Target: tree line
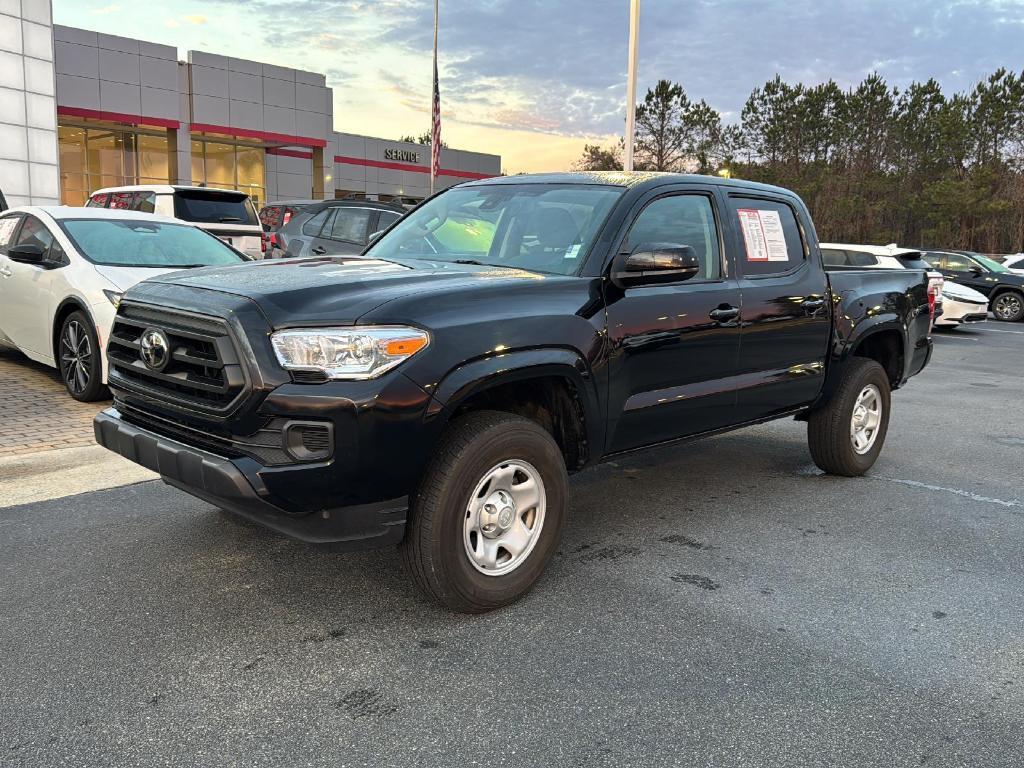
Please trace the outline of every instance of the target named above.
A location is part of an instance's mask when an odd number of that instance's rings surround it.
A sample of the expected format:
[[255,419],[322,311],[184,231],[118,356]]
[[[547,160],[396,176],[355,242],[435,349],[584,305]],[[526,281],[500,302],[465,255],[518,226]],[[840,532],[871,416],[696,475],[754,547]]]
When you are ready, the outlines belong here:
[[[719,174],[787,187],[799,193],[811,209],[820,238],[835,241],[957,248],[1002,253],[1024,250],[1024,76],[1000,68],[967,93],[945,94],[936,80],[913,83],[903,90],[889,86],[879,74],[872,74],[855,87],[843,91],[833,80],[812,86],[785,83],[779,76],[755,89],[746,101],[738,124],[727,124],[705,100],[691,101],[680,84],[661,79],[636,108],[635,167],[641,169]],[[585,170],[621,170],[623,143],[613,146],[587,145],[575,167]]]

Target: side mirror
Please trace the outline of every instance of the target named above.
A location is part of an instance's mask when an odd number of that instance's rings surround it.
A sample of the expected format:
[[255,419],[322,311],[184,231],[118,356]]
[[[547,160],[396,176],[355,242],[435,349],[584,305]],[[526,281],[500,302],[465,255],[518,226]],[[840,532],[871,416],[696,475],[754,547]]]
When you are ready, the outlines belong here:
[[976,277],[980,276],[982,273],[982,269],[977,266],[971,266],[968,271],[971,274]]
[[40,264],[44,261],[45,251],[39,244],[27,243],[13,246],[8,249],[7,254],[8,258],[16,262],[31,264]]
[[701,271],[701,263],[692,246],[661,243],[640,243],[632,252],[619,254],[613,263],[611,278],[616,285],[624,288],[629,286],[675,282],[691,279]]

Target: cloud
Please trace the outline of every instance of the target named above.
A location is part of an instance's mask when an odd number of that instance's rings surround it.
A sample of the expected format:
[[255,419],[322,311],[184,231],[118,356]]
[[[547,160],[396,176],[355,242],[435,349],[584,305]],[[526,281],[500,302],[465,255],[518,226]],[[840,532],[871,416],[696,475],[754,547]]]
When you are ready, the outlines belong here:
[[102,16],[113,14],[118,12],[121,10],[121,6],[117,4],[111,4],[106,6],[89,10],[92,15]]
[[196,25],[198,26],[207,24],[208,18],[204,15],[194,14],[196,15],[189,15],[181,17],[181,20],[189,24]]

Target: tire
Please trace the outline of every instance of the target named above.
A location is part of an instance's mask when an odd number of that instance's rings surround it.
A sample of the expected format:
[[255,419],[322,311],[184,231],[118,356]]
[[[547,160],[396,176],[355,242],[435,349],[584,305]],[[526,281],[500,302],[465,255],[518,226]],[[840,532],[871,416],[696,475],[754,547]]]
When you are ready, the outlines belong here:
[[[811,413],[808,419],[808,441],[811,454],[816,465],[828,474],[852,477],[862,475],[873,466],[882,448],[888,429],[891,399],[891,388],[887,374],[880,364],[871,359],[854,357],[847,362],[844,378],[828,402],[822,407]],[[876,423],[872,431],[858,431],[855,439],[854,419],[858,418],[858,427],[871,423],[873,410],[869,407],[855,413],[858,405],[869,406],[873,401],[877,403],[878,410]]]
[[1004,290],[995,296],[991,302],[991,309],[996,319],[1008,322],[1018,322],[1024,319],[1024,294],[1011,290]]
[[[464,613],[482,613],[512,603],[531,590],[557,548],[567,516],[568,479],[562,453],[552,436],[533,421],[504,412],[482,411],[461,416],[447,428],[411,502],[406,534],[401,546],[403,559],[417,586],[431,599],[452,610]],[[501,543],[508,542],[510,549],[502,550]],[[484,513],[491,500],[490,514]],[[490,560],[486,553],[498,553]],[[523,489],[535,488],[532,494]]]
[[105,399],[107,395],[107,390],[102,381],[102,355],[93,323],[83,312],[75,311],[66,317],[61,327],[57,341],[57,362],[62,381],[71,397],[82,402],[92,402]]

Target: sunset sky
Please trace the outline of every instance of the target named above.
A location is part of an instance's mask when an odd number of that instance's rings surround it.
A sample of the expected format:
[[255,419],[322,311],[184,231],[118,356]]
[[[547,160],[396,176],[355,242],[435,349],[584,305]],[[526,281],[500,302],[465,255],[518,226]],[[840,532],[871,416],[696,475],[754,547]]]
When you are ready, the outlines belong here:
[[[692,99],[704,99],[735,121],[750,91],[778,73],[786,80],[814,83],[833,78],[845,89],[875,70],[899,87],[915,79],[937,78],[947,91],[964,90],[1000,66],[1017,69],[1024,61],[1024,3],[1007,0],[870,0],[843,2],[820,0],[642,0],[639,93],[663,77],[681,82]],[[611,143],[623,128],[629,0],[441,0],[440,61],[444,140],[452,147],[501,154],[508,173],[564,169],[578,158],[585,142]],[[55,22],[176,46],[182,59],[190,48],[321,72],[334,90],[335,129],[389,138],[429,130],[430,62],[432,2],[428,0],[178,0],[158,3],[147,0],[53,0]]]

